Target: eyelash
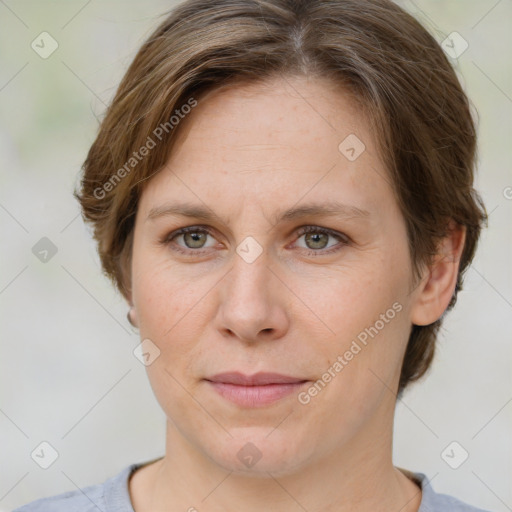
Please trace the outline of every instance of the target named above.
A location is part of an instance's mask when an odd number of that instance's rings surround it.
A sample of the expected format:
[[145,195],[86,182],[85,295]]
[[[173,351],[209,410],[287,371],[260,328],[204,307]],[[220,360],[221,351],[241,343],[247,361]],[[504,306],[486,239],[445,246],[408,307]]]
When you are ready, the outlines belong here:
[[[299,229],[297,236],[299,238],[305,234],[313,232],[328,235],[337,239],[341,242],[339,245],[327,250],[318,250],[316,251],[304,249],[307,255],[315,257],[318,256],[328,255],[339,251],[349,244],[350,240],[348,236],[329,229],[311,225],[309,226],[305,226]],[[181,235],[191,232],[198,233],[203,233],[212,236],[214,235],[209,229],[199,226],[189,226],[173,232],[167,236],[162,240],[162,244],[169,246],[174,239]],[[186,249],[176,244],[172,249],[183,254],[190,255],[201,255],[209,249],[203,250]]]

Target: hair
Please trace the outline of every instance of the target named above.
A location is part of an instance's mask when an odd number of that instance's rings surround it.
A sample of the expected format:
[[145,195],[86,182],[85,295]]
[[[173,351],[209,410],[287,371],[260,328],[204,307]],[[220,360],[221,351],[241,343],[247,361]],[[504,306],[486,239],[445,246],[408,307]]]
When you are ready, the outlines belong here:
[[[131,295],[130,271],[134,223],[139,199],[147,181],[165,165],[180,127],[171,118],[179,120],[201,96],[212,90],[240,83],[259,83],[273,78],[299,76],[326,78],[356,99],[368,122],[406,224],[413,274],[417,280],[422,268],[432,262],[439,242],[448,232],[449,220],[465,227],[466,233],[454,294],[445,312],[454,306],[464,273],[474,256],[482,225],[488,221],[485,207],[473,184],[476,155],[476,132],[469,102],[450,63],[436,40],[414,17],[389,0],[187,0],[174,8],[142,45],[121,81],[83,165],[80,190],[74,194],[80,203],[84,220],[92,224],[103,270],[127,300]],[[436,338],[444,315],[428,326],[412,325],[402,364],[398,393],[425,374],[433,360]]]

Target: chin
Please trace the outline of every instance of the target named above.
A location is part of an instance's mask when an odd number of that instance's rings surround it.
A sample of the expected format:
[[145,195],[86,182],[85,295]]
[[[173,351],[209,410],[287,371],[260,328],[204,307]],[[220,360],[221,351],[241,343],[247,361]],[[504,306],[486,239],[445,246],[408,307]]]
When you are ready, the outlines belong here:
[[227,471],[247,476],[267,478],[269,473],[276,477],[295,473],[302,465],[306,465],[315,452],[315,447],[309,445],[305,441],[306,437],[296,437],[295,441],[289,431],[283,432],[276,428],[251,427],[229,430],[233,437],[226,436],[221,440],[217,440],[214,446],[205,446],[204,450],[215,463]]

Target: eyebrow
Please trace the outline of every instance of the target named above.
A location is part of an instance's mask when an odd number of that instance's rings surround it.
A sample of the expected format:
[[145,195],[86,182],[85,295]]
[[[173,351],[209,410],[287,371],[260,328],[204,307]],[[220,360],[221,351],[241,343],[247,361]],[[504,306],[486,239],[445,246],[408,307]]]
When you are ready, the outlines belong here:
[[[344,204],[336,201],[318,203],[309,203],[291,208],[274,214],[270,220],[274,225],[280,222],[298,219],[309,216],[324,217],[337,217],[347,219],[362,218],[370,216],[370,212],[351,205]],[[216,221],[220,223],[224,223],[222,218],[206,206],[184,202],[171,203],[152,208],[147,216],[146,220],[153,220],[161,217],[170,216],[179,216],[193,218],[206,221]]]

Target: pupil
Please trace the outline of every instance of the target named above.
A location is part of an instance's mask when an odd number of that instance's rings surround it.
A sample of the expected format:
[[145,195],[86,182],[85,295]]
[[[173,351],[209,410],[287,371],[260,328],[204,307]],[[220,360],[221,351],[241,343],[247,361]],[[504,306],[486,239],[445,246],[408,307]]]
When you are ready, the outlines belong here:
[[[187,236],[192,238],[192,247],[200,247],[201,245],[201,237],[205,237],[203,233],[191,232],[193,233],[186,233],[186,237]],[[198,242],[200,243],[197,245],[193,245]],[[188,242],[187,245],[189,245]]]
[[319,244],[320,242],[320,247],[316,246],[315,248],[321,248],[325,247],[325,242],[323,245],[318,239],[318,237],[326,237],[326,235],[321,233],[316,233],[318,234],[308,234],[306,238],[307,238],[307,240],[311,242],[311,240],[313,244]]

